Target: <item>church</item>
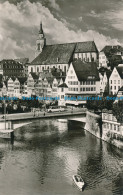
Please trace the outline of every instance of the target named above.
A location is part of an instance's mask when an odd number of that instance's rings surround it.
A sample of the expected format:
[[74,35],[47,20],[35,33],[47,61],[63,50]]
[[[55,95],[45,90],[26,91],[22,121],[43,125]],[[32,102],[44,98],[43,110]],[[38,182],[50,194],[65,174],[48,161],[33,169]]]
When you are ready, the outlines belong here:
[[50,71],[53,68],[60,69],[65,73],[67,73],[71,62],[76,61],[74,60],[79,59],[83,62],[96,62],[98,58],[98,50],[96,46],[94,41],[78,42],[59,44],[48,45],[46,41],[46,39],[45,35],[43,31],[42,23],[40,23],[40,27],[37,40],[36,39],[36,44],[35,59],[29,64],[28,69],[28,73],[33,72],[38,74],[38,73],[46,71]]

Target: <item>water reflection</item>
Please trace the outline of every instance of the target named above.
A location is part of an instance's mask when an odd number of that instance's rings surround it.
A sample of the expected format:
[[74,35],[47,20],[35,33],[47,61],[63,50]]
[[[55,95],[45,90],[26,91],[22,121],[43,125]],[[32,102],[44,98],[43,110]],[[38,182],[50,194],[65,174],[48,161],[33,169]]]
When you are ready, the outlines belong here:
[[72,194],[70,195],[81,194],[72,183],[72,175],[77,173],[81,175],[86,184],[83,194],[91,195],[93,194],[98,195],[107,194],[105,195],[116,194],[122,195],[123,191],[123,170],[122,168],[123,156],[122,152],[106,143],[103,142],[79,127],[68,131],[67,123],[61,123],[54,120],[40,120],[26,126],[22,127],[15,131],[15,136],[13,141],[5,142],[0,140],[0,168],[1,166],[0,175],[0,194],[13,195],[13,194],[24,195],[33,194],[37,195],[40,194],[45,195]]

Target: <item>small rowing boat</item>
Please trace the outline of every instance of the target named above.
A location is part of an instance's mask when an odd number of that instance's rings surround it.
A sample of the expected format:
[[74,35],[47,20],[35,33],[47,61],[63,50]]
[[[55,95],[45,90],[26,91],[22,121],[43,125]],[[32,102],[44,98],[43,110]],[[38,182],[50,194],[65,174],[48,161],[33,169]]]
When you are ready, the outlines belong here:
[[73,180],[77,187],[82,191],[85,184],[82,178],[80,177],[82,176],[77,175],[73,175]]

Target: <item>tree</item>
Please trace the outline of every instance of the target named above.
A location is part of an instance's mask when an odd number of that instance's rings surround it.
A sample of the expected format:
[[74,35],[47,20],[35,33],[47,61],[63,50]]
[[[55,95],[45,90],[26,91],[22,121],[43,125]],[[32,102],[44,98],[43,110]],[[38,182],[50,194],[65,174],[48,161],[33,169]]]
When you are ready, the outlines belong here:
[[123,100],[122,100],[120,101],[119,101],[113,104],[112,111],[113,109],[113,116],[114,114],[119,122],[123,122]]

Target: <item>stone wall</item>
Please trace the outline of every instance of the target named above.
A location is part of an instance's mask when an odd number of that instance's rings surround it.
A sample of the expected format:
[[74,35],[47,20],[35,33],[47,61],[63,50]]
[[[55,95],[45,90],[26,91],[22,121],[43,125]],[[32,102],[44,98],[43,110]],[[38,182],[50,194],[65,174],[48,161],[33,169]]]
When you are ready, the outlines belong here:
[[101,116],[91,112],[87,111],[86,114],[86,122],[85,129],[97,137],[100,138],[102,137],[102,129],[101,120]]
[[[117,147],[121,149],[123,149],[123,141],[121,139],[117,139],[113,136],[111,136],[111,134],[114,132],[110,131],[110,135],[108,133],[107,135],[107,130],[104,129],[102,123],[103,123],[102,121],[102,117],[98,114],[96,114],[92,112],[87,111],[86,114],[86,121],[85,130],[89,131],[90,133],[103,140],[111,144],[116,146]],[[120,126],[121,128],[123,127],[121,126]]]

